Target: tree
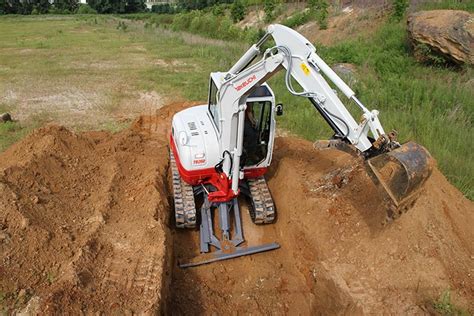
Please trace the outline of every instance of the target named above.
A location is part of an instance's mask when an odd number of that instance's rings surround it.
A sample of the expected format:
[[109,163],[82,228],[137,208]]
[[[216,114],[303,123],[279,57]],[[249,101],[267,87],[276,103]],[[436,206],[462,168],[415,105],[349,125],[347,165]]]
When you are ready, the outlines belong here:
[[22,0],[21,3],[21,8],[19,13],[25,15],[29,15],[33,11],[34,5],[34,0]]
[[7,14],[8,12],[8,7],[9,5],[7,1],[5,0],[0,0],[0,15]]
[[7,14],[22,14],[22,2],[21,4],[20,0],[7,0],[8,5],[7,6]]
[[50,4],[49,0],[38,0],[36,3],[35,7],[39,14],[44,14],[48,13],[50,8]]
[[86,4],[80,3],[78,9],[76,13],[79,14],[97,14],[97,11],[89,6],[90,5]]
[[210,7],[218,6],[220,4],[229,4],[235,2],[232,0],[177,0],[176,4],[177,10],[175,7],[175,11],[183,11],[201,10]]
[[112,13],[112,9],[111,5],[108,0],[88,0],[88,2],[89,6],[101,14],[108,13]]
[[225,0],[178,0],[177,3],[179,8],[181,8],[187,11],[194,10],[201,10],[207,7],[213,6],[220,3],[228,3],[231,1]]
[[55,9],[60,13],[75,13],[78,7],[78,0],[55,0],[53,6],[54,4]]
[[128,13],[144,12],[146,9],[145,1],[143,0],[128,0],[125,7],[125,12]]
[[246,13],[246,9],[245,6],[241,0],[237,0],[232,4],[231,9],[231,15],[234,22],[235,23],[239,22],[240,21],[244,18]]

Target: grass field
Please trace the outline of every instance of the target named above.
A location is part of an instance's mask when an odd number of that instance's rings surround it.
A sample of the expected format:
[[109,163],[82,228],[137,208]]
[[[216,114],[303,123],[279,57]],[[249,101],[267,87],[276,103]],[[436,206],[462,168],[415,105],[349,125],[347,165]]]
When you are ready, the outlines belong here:
[[[98,128],[116,130],[124,126],[140,112],[154,111],[164,103],[182,99],[205,100],[207,96],[208,72],[227,69],[245,51],[247,44],[208,39],[185,33],[175,33],[148,25],[101,16],[79,16],[59,17],[0,17],[0,111],[9,110],[19,122],[0,125],[0,149],[4,149],[33,128],[51,120],[78,129]],[[474,97],[472,86],[468,82],[473,76],[472,69],[450,69],[419,65],[410,56],[405,43],[403,23],[387,23],[370,41],[357,39],[330,47],[318,46],[318,51],[329,63],[350,62],[357,66],[357,83],[355,89],[368,107],[380,109],[382,121],[387,130],[398,129],[401,140],[413,139],[425,145],[437,159],[440,167],[450,180],[473,200],[474,174],[472,128]],[[280,74],[270,81],[278,97],[277,101],[285,104],[285,115],[280,118],[280,126],[308,139],[326,138],[331,136],[331,132],[306,100],[292,97],[287,93]]]

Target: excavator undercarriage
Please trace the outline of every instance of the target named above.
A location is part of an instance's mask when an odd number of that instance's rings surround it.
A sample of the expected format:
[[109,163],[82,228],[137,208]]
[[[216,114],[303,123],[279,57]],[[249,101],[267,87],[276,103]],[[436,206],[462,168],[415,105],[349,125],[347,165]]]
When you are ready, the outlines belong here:
[[[196,228],[197,219],[195,197],[202,197],[203,201],[199,210],[200,224],[199,230],[201,255],[188,262],[178,264],[182,268],[187,268],[267,251],[276,249],[280,247],[278,243],[270,243],[259,245],[251,245],[241,246],[245,241],[243,233],[241,213],[237,196],[228,202],[210,202],[208,197],[210,188],[203,185],[194,187],[188,184],[180,177],[173,153],[170,151],[170,162],[171,166],[175,212],[175,223],[178,228]],[[240,188],[242,193],[247,199],[249,206],[249,214],[254,224],[272,224],[276,217],[276,209],[265,179],[262,176],[242,183]],[[221,238],[216,236],[214,218],[217,211],[218,224]],[[217,250],[211,252],[212,247]]]

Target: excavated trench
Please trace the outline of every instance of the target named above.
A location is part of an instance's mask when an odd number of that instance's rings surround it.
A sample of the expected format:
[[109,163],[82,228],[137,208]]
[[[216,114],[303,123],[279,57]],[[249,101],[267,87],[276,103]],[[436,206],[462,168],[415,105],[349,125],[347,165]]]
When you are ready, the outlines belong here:
[[[272,225],[256,225],[251,222],[246,201],[242,198],[239,202],[241,209],[246,244],[250,246],[273,242],[277,242],[281,245],[280,249],[264,253],[187,269],[182,269],[177,266],[177,262],[183,262],[199,255],[199,234],[197,229],[193,230],[172,229],[172,234],[174,257],[169,306],[173,312],[180,314],[213,313],[229,313],[255,311],[265,314],[294,313],[310,314],[317,313],[332,314],[351,312],[364,312],[358,301],[354,299],[343,279],[329,269],[322,259],[326,257],[323,246],[314,237],[316,230],[327,231],[325,227],[318,227],[318,214],[329,207],[327,200],[320,199],[321,193],[316,193],[318,188],[324,189],[323,196],[334,195],[333,189],[346,184],[360,171],[357,166],[347,166],[341,162],[351,161],[349,156],[338,157],[339,153],[331,152],[329,158],[305,160],[313,148],[310,143],[294,139],[278,139],[274,164],[267,177],[278,211],[278,220]],[[369,221],[379,229],[385,215],[381,213]],[[170,225],[174,226],[172,219]]]
[[103,132],[73,133],[61,127],[47,127],[39,130],[0,155],[0,250],[2,262],[0,269],[0,290],[3,294],[2,308],[8,312],[85,313],[163,313],[186,314],[213,313],[305,314],[376,313],[430,313],[430,303],[449,288],[453,303],[472,311],[474,299],[473,265],[474,233],[471,228],[474,219],[473,204],[465,198],[436,170],[426,184],[425,191],[412,209],[395,222],[385,226],[381,224],[385,217],[377,191],[365,172],[350,156],[334,151],[316,151],[309,142],[294,138],[283,137],[276,140],[274,159],[267,178],[278,212],[278,221],[273,225],[258,226],[251,223],[245,203],[241,203],[245,238],[250,245],[277,241],[281,246],[279,250],[183,270],[176,263],[198,254],[198,230],[178,230],[174,228],[168,177],[169,162],[167,138],[169,122],[174,112],[192,103],[169,105],[155,115],[140,117],[130,129],[113,135]]

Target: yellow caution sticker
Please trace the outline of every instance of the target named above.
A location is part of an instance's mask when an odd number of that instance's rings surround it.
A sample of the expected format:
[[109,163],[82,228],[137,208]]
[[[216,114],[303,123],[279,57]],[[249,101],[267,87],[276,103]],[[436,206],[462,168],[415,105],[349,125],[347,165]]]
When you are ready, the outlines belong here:
[[306,64],[305,63],[301,63],[301,65],[300,66],[306,76],[309,76],[310,72],[310,70]]

